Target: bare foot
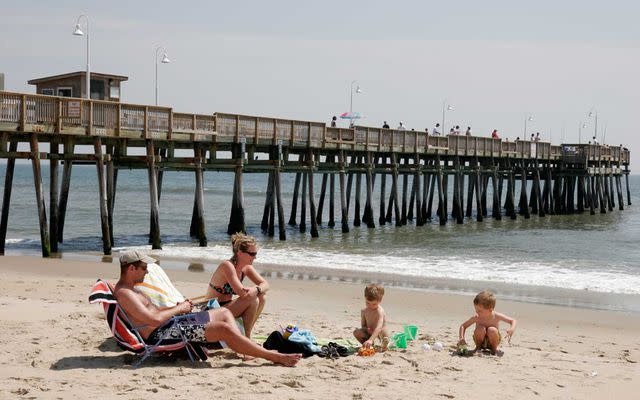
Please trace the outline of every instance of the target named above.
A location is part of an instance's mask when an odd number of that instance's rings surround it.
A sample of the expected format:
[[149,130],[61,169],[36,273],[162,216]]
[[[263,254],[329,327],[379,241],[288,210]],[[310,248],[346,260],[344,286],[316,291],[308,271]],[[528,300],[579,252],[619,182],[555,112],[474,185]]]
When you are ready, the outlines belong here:
[[275,363],[290,367],[295,366],[302,357],[302,354],[283,354],[274,352],[274,357],[270,360]]
[[390,338],[388,337],[383,337],[381,343],[381,351],[385,352],[388,348],[389,342],[390,342]]
[[255,359],[256,357],[251,356],[242,354],[238,354],[240,358],[244,361],[250,361]]

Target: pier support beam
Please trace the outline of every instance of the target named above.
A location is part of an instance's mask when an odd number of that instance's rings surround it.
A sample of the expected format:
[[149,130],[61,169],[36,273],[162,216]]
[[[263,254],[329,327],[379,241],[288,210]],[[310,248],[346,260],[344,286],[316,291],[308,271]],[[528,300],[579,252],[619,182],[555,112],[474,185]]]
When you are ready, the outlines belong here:
[[[379,217],[378,221],[380,226],[385,225],[386,221],[386,217],[385,213],[386,207],[385,203],[386,191],[386,174],[381,172],[380,177],[380,190]],[[386,155],[381,158],[381,164],[386,164]]]
[[[59,194],[58,175],[58,160],[50,157],[50,176],[49,185],[50,193],[49,202],[50,206],[49,225],[49,233],[51,248],[52,253],[58,253],[58,241],[57,237],[58,231],[58,209],[57,207]],[[50,143],[50,154],[56,157],[59,155],[59,148],[57,138],[52,137]]]
[[[360,202],[362,174],[359,172],[355,172],[356,176],[355,178],[356,182],[355,189],[355,196],[354,215],[354,219],[353,224],[355,228],[361,225],[361,214],[360,216],[361,208]],[[360,157],[356,157],[356,162],[360,163]]]
[[[10,156],[7,160],[5,174],[5,181],[3,194],[2,211],[0,219],[0,255],[5,255],[5,246],[9,212],[12,190],[13,177],[15,166],[15,158]],[[17,143],[15,140],[11,140],[9,146],[9,152],[14,154],[17,150]]]
[[497,183],[498,176],[497,171],[497,167],[494,166],[494,170],[492,176],[492,190],[493,194],[492,213],[492,217],[496,220],[502,220],[501,209],[501,203],[499,195],[498,182]]
[[373,177],[372,173],[373,167],[373,159],[372,155],[369,151],[366,156],[367,165],[366,178],[366,188],[367,192],[366,196],[364,216],[363,221],[369,229],[375,228],[373,209],[372,205],[373,203]]
[[[71,176],[73,161],[69,158],[64,160],[63,175],[58,206],[58,231],[57,238],[60,244],[63,242],[63,236],[67,205],[70,187]],[[73,157],[74,151],[74,141],[73,137],[66,137],[64,143],[64,148],[63,152],[65,156]]]
[[314,196],[314,168],[313,153],[309,152],[309,166],[310,166],[308,174],[309,190],[310,219],[311,225],[311,229],[310,233],[312,238],[317,238],[319,235],[318,231],[318,227],[316,217],[316,208]]
[[38,138],[36,133],[32,133],[30,136],[30,148],[34,181],[38,214],[40,230],[41,246],[43,257],[49,257],[51,252],[48,228],[47,224],[46,209],[43,192],[41,168],[39,148]]
[[346,199],[345,186],[345,168],[346,162],[344,154],[344,151],[340,151],[338,158],[339,158],[340,169],[339,174],[340,197],[341,209],[341,227],[342,233],[349,233],[348,216],[348,208]]
[[94,152],[96,159],[96,166],[99,189],[99,208],[100,212],[102,233],[103,251],[105,255],[111,255],[111,235],[109,229],[108,204],[107,199],[107,190],[104,157],[102,149],[102,142],[100,137],[96,136],[94,139]]
[[[335,227],[335,174],[333,171],[329,176],[329,219],[327,225],[328,227],[333,228]],[[331,155],[329,159],[331,163],[335,163],[335,156]]]
[[201,148],[196,147],[195,151],[196,171],[195,169],[196,191],[196,226],[197,224],[196,233],[200,247],[206,247],[207,243],[204,214],[204,183],[202,163],[204,159]]
[[150,238],[152,249],[162,249],[161,245],[159,221],[159,205],[158,194],[157,175],[155,163],[155,151],[153,139],[147,139],[146,142],[147,155],[148,177],[150,192],[150,219],[151,223],[150,230]]

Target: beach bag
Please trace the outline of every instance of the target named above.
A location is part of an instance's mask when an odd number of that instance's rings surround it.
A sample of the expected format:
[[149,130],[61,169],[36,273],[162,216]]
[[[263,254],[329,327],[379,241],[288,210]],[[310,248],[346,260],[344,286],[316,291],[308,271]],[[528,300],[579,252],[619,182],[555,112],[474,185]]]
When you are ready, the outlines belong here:
[[309,357],[315,354],[315,353],[309,350],[306,345],[298,342],[293,342],[285,339],[280,331],[273,331],[267,338],[264,343],[263,347],[268,350],[274,350],[280,353],[289,354],[303,354],[303,357]]

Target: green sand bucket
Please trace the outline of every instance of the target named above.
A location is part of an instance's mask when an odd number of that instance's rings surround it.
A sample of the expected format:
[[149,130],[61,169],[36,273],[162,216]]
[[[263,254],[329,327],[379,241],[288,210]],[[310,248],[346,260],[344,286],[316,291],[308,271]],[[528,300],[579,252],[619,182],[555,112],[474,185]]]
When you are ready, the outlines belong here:
[[395,334],[394,334],[391,340],[391,345],[394,347],[402,349],[406,349],[407,347],[407,343],[406,334],[404,333],[397,333]]
[[411,341],[416,339],[417,335],[418,327],[414,325],[404,325],[403,329],[406,336],[406,340]]

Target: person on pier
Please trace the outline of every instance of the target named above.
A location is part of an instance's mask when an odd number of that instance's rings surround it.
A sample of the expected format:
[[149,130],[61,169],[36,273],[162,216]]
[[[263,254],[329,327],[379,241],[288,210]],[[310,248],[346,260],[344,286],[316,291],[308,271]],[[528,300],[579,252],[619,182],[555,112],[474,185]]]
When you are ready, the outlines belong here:
[[498,133],[496,129],[494,129],[491,135],[492,138],[495,139],[499,139],[499,137]]
[[[287,366],[294,366],[301,358],[302,354],[282,354],[265,349],[242,335],[235,322],[230,311],[223,308],[191,313],[193,305],[188,299],[172,307],[157,308],[147,296],[137,291],[134,286],[143,281],[147,272],[147,265],[156,261],[135,250],[130,250],[120,255],[120,277],[113,291],[115,297],[133,325],[137,327],[139,333],[148,344],[154,344],[162,340],[175,339],[184,339],[197,343],[211,343],[223,341],[233,350],[244,355],[246,360],[256,357],[262,358]],[[181,326],[173,317],[182,315],[190,324]]]
[[331,122],[330,126],[334,128],[337,127],[337,117],[335,116],[333,116]]
[[387,122],[388,121],[384,121],[382,128],[385,129],[389,129],[390,127]]
[[[252,330],[265,305],[265,295],[269,288],[269,284],[254,268],[252,264],[258,253],[257,242],[253,237],[237,232],[232,238],[232,244],[233,256],[228,260],[223,261],[214,272],[209,283],[206,296],[217,299],[221,306],[230,310],[235,318],[242,317],[246,336],[250,339]],[[243,285],[243,281],[246,277],[257,286],[251,287]]]
[[436,123],[434,128],[433,131],[432,135],[435,136],[440,136],[440,124],[438,123]]

